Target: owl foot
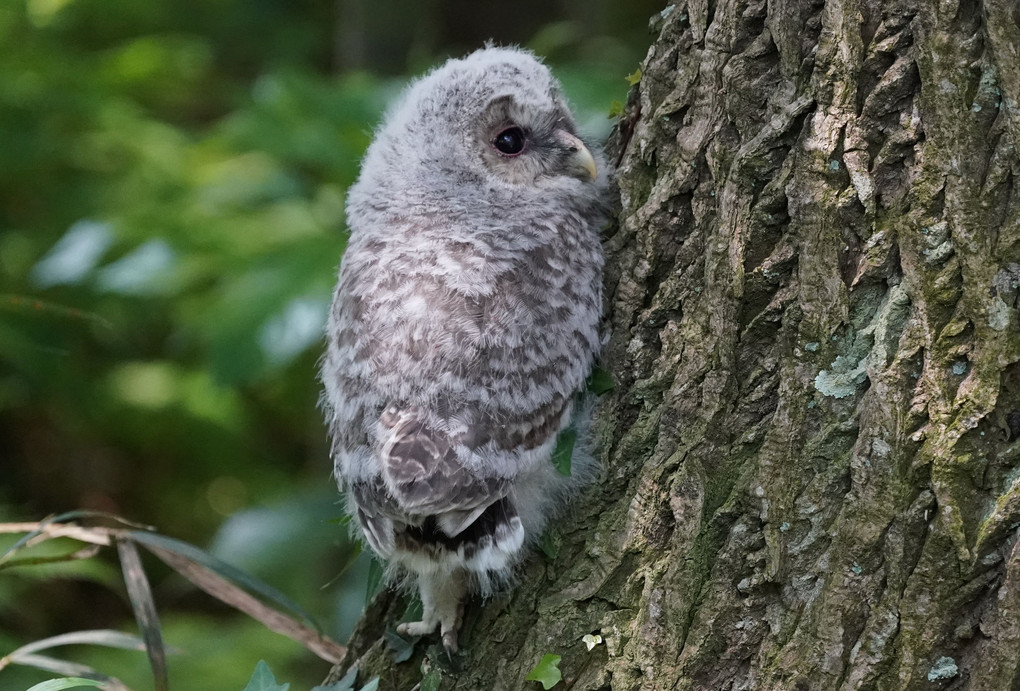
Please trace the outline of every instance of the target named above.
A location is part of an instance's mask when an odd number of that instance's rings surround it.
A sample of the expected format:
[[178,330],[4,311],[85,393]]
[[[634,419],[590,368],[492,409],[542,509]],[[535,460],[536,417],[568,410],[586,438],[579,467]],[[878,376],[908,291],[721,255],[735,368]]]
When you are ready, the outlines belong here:
[[422,621],[401,623],[396,629],[399,634],[413,636],[429,635],[439,627],[443,645],[449,656],[458,651],[458,641],[457,634],[462,622],[464,609],[462,599],[467,591],[463,574],[453,574],[442,577],[419,575],[419,586],[423,608]]

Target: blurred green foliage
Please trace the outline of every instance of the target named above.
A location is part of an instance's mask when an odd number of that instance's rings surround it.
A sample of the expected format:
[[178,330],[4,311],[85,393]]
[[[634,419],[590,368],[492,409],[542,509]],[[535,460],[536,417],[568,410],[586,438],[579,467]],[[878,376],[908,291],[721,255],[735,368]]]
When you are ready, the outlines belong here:
[[[552,63],[589,134],[606,135],[610,103],[626,98],[626,81],[648,46],[644,23],[661,2],[554,2],[492,3],[331,0],[3,0],[0,4],[0,520],[29,520],[73,508],[100,509],[155,525],[163,532],[201,544],[291,594],[337,637],[345,637],[363,604],[368,565],[334,520],[340,513],[317,402],[320,334],[343,245],[345,195],[383,109],[410,75],[492,38],[499,42],[525,42]],[[169,662],[176,688],[241,689],[259,658],[307,687],[327,670],[293,643],[199,596],[179,579],[167,576],[156,590],[169,644],[183,651]],[[93,561],[33,571],[26,566],[0,573],[0,654],[20,643],[74,628],[130,627],[130,611],[108,563]],[[135,652],[85,650],[79,659],[145,688],[148,662]],[[0,688],[25,688],[46,676],[7,668],[0,675]]]

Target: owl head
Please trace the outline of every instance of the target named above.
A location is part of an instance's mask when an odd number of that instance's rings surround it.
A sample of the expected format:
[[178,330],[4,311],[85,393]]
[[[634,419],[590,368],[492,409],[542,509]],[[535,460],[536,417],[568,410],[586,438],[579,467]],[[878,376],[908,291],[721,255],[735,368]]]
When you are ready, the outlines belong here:
[[414,82],[386,117],[365,160],[361,177],[402,175],[435,186],[436,181],[451,181],[458,185],[504,185],[533,188],[591,185],[598,177],[598,166],[589,148],[578,138],[575,122],[558,84],[546,66],[529,52],[518,48],[487,47],[460,59],[453,59]]

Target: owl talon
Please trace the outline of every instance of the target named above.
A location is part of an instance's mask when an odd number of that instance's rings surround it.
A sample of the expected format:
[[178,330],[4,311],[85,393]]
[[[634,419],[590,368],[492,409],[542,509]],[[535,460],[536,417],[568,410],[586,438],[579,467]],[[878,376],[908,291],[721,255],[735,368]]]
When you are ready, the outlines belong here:
[[452,655],[458,652],[458,644],[457,629],[447,629],[442,632],[442,642],[448,658],[452,661]]
[[443,578],[419,578],[419,586],[422,603],[422,620],[402,623],[397,626],[397,634],[412,636],[423,636],[430,635],[439,627],[442,642],[449,658],[458,651],[458,639],[457,634],[462,622],[464,610],[463,597],[466,591],[464,573],[452,573]]
[[435,629],[439,622],[430,623],[425,621],[418,621],[416,622],[406,622],[402,623],[397,626],[397,633],[402,635],[413,636],[423,636],[431,634]]
[[444,622],[442,630],[443,636],[443,646],[447,652],[447,657],[453,660],[453,654],[458,651],[457,642],[457,632],[460,628],[460,616],[455,620],[450,627],[449,623]]

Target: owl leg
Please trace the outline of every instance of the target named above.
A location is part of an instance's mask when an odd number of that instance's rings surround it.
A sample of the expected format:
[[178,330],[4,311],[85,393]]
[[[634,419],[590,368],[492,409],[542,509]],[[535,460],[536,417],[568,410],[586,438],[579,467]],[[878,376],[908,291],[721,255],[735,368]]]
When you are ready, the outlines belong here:
[[432,634],[439,625],[443,644],[448,653],[455,653],[458,649],[457,632],[462,622],[463,610],[463,599],[467,592],[466,575],[464,571],[459,569],[451,573],[429,574],[419,574],[418,581],[423,610],[421,621],[401,623],[397,628],[397,633],[415,636]]

